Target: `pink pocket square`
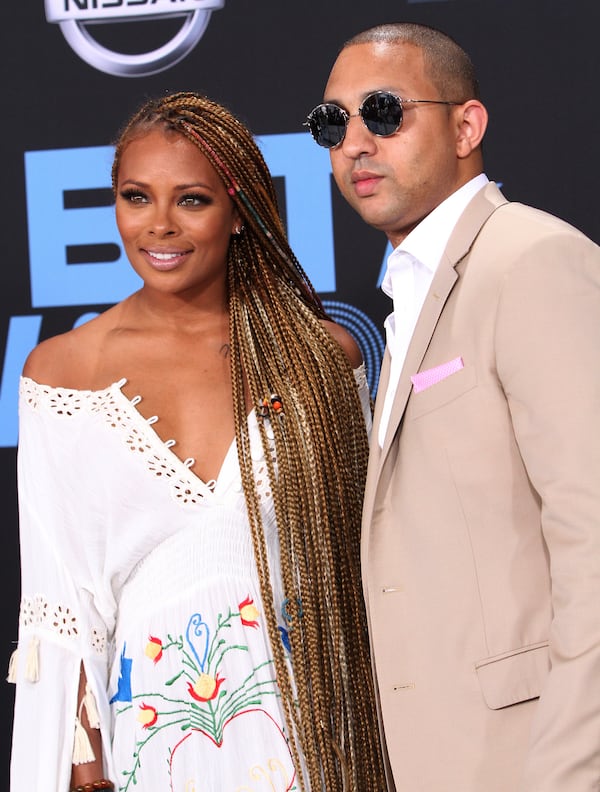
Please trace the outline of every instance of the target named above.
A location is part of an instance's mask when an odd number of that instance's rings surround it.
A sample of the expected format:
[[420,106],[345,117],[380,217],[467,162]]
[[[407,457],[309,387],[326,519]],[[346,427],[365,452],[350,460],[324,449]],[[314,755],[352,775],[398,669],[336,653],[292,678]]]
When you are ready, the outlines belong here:
[[418,373],[411,376],[414,392],[418,393],[434,385],[465,367],[461,356],[457,358],[427,370]]

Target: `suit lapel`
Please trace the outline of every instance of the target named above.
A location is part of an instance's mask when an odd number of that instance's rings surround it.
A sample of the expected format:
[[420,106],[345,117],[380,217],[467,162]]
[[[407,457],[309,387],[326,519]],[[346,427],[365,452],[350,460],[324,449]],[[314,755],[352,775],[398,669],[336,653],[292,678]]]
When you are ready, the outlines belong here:
[[[383,466],[403,416],[412,387],[411,376],[418,371],[429,345],[442,310],[459,276],[455,268],[469,251],[482,227],[491,214],[501,205],[507,202],[494,183],[490,183],[474,197],[460,219],[451,237],[433,280],[417,322],[400,376],[388,425],[383,447],[374,460],[375,474],[373,478],[377,478]],[[389,379],[389,353],[386,349],[376,408],[373,435],[373,446],[377,445],[377,434],[383,400]]]
[[382,451],[382,460],[385,459],[391,443],[402,418],[412,386],[410,377],[418,370],[427,349],[443,307],[458,277],[457,272],[447,259],[440,263],[420,313],[407,353],[400,376],[389,420]]
[[[389,349],[386,345],[381,368],[378,386],[378,393],[385,394],[388,387],[391,369],[391,358]],[[378,437],[380,421],[383,410],[384,398],[376,398],[373,419],[372,437],[376,440]]]

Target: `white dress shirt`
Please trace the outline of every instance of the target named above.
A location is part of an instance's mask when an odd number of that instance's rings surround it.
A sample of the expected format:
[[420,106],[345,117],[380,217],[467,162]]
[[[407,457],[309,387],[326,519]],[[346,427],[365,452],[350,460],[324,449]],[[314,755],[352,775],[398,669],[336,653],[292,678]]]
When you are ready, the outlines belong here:
[[485,174],[480,174],[451,195],[421,221],[389,256],[381,288],[393,301],[393,311],[385,320],[386,339],[391,358],[390,378],[385,395],[378,436],[379,446],[383,446],[399,378],[419,315],[445,248],[456,224],[471,199],[489,182]]

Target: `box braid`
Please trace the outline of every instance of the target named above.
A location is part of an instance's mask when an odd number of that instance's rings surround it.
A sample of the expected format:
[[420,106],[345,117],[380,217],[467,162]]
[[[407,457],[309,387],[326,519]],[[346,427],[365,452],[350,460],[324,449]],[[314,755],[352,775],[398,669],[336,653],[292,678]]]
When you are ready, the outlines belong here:
[[[147,102],[132,118],[117,141],[113,171],[113,187],[116,183],[122,151],[130,141],[160,126],[179,132],[196,145],[216,169],[244,222],[244,232],[231,238],[227,269],[230,322],[231,373],[238,456],[271,648],[289,732],[289,740],[301,789],[314,792],[381,792],[385,786],[360,574],[360,518],[368,449],[364,421],[354,377],[345,353],[320,323],[326,316],[318,296],[288,244],[269,170],[249,130],[224,107],[198,94],[183,92]],[[291,673],[278,625],[259,497],[255,484],[248,429],[245,387],[257,409],[278,527],[286,618],[291,648]],[[275,462],[270,451],[265,417],[269,418],[275,445]]]

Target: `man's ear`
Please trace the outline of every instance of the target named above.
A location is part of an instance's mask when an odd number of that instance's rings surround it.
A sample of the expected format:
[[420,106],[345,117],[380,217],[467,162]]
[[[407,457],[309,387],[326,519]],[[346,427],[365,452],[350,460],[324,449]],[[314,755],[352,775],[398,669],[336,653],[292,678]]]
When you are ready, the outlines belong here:
[[456,145],[457,155],[460,159],[468,157],[473,151],[479,147],[484,136],[487,127],[488,115],[486,108],[480,101],[472,99],[466,102],[458,107],[456,115],[458,130],[456,141]]

